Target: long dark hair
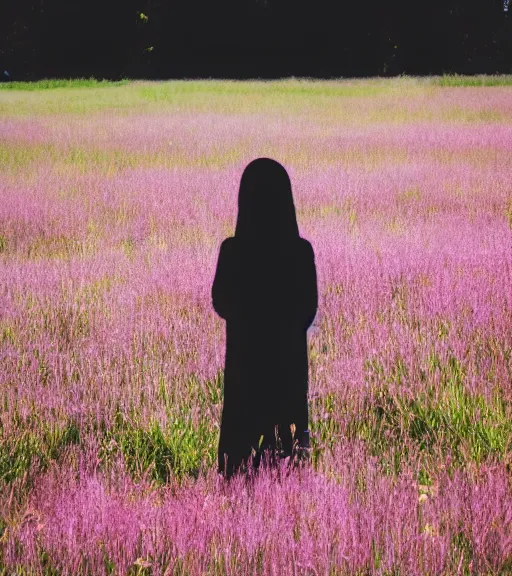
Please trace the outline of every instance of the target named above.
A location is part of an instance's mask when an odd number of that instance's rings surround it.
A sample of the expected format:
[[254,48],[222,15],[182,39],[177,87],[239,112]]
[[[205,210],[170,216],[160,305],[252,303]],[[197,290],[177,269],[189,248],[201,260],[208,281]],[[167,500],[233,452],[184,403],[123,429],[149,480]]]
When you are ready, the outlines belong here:
[[286,170],[280,163],[269,158],[258,158],[249,163],[243,172],[240,184],[238,200],[238,214],[235,233],[235,237],[251,243],[257,239],[261,242],[270,241],[286,242],[299,238],[299,233],[290,179]]

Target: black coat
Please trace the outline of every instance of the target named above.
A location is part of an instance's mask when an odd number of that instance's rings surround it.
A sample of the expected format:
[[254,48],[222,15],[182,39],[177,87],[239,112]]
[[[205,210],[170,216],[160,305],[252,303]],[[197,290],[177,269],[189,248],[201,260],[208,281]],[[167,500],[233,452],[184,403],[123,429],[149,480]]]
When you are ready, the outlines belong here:
[[[264,237],[257,241],[246,242],[235,236],[222,241],[212,291],[213,307],[220,316],[226,320],[226,347],[224,381],[224,401],[218,451],[218,471],[230,476],[242,465],[246,465],[254,448],[259,458],[264,448],[276,448],[275,425],[279,426],[278,431],[285,453],[290,455],[292,444],[290,424],[296,424],[295,437],[302,443],[304,431],[308,430],[308,373],[307,330],[313,321],[317,310],[317,284],[314,254],[311,244],[300,236],[286,240]],[[259,441],[263,434],[264,440],[258,451]],[[225,468],[225,455],[229,464]]]

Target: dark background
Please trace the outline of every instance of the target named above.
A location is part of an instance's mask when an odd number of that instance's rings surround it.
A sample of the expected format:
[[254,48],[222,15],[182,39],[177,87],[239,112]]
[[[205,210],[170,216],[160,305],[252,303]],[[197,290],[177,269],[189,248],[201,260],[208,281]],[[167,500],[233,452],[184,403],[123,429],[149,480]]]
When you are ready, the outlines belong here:
[[32,80],[63,77],[130,78],[274,78],[291,76],[330,77],[444,74],[512,73],[512,9],[504,11],[504,0],[433,0],[428,2],[405,0],[358,0],[350,2],[337,0],[0,0],[0,71],[8,70],[12,80]]

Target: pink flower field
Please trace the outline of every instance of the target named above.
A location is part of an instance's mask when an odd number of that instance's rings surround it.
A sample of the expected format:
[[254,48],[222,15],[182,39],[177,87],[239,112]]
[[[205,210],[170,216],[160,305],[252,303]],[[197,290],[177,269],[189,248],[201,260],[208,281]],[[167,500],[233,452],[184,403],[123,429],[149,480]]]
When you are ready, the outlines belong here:
[[[401,78],[368,80],[251,82],[187,81],[31,91],[0,91],[0,575],[335,576],[512,575],[512,87],[442,87],[427,79]],[[311,460],[302,469],[261,470],[250,482],[241,476],[226,484],[216,470],[223,387],[225,324],[212,308],[211,289],[221,241],[235,232],[239,180],[247,163],[263,155],[283,163],[291,178],[300,232],[314,247],[318,277],[319,311],[309,334]]]

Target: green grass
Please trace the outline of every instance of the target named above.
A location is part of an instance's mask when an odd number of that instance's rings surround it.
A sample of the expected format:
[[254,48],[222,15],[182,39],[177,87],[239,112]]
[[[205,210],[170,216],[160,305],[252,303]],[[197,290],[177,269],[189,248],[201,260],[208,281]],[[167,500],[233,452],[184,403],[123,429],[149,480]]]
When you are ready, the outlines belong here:
[[[492,106],[487,110],[460,110],[420,108],[410,110],[398,108],[395,104],[407,95],[410,99],[423,98],[426,90],[432,94],[446,86],[512,85],[512,75],[506,76],[480,76],[476,77],[446,76],[351,79],[340,78],[328,81],[317,81],[306,78],[291,78],[275,81],[180,80],[164,81],[135,81],[123,80],[116,82],[88,79],[43,80],[38,82],[13,82],[0,85],[0,116],[13,118],[57,115],[61,117],[69,114],[78,116],[109,112],[119,118],[141,113],[150,115],[162,112],[184,114],[254,114],[269,119],[292,115],[311,119],[328,136],[332,131],[333,123],[368,125],[377,122],[444,121],[448,118],[460,121],[508,121],[507,111],[496,111]],[[45,93],[40,90],[59,88]],[[308,120],[303,130],[310,129]],[[314,105],[317,99],[321,106]]]
[[[439,387],[426,387],[424,392],[411,399],[388,387],[392,382],[399,387],[408,380],[408,368],[400,359],[388,374],[377,361],[367,364],[367,380],[372,390],[357,413],[353,406],[343,405],[336,393],[329,393],[311,402],[312,466],[317,469],[325,451],[332,450],[340,439],[359,439],[367,444],[371,453],[382,461],[383,471],[392,475],[399,473],[402,462],[409,457],[407,446],[415,447],[428,460],[451,455],[454,469],[470,461],[478,465],[488,460],[505,460],[512,440],[512,426],[509,409],[497,386],[491,400],[470,393],[465,386],[465,370],[455,357],[450,357],[445,364],[433,356],[430,369],[432,373],[423,375],[427,381],[433,377],[433,372],[440,371]],[[193,419],[191,410],[175,410],[178,400],[162,380],[159,391],[159,400],[167,412],[166,423],[161,423],[154,419],[144,423],[134,406],[127,409],[115,408],[109,423],[92,421],[79,427],[75,421],[49,426],[35,413],[27,420],[15,420],[15,431],[7,436],[0,436],[0,482],[10,482],[28,472],[36,462],[35,472],[45,470],[50,462],[57,460],[70,444],[79,444],[82,437],[89,433],[100,439],[100,460],[106,469],[118,455],[123,458],[132,477],[137,480],[148,472],[157,485],[166,483],[173,477],[180,482],[186,477],[196,478],[216,463],[218,432],[206,407],[220,406],[223,392],[223,378],[220,372],[217,377],[205,384],[192,377],[187,384],[191,406],[200,406],[199,416]],[[355,414],[344,423],[337,418],[340,413]],[[428,481],[428,465],[424,471],[423,483]],[[40,370],[46,370],[40,358]]]
[[487,75],[465,76],[456,74],[454,75],[444,75],[440,77],[435,77],[433,81],[434,84],[445,87],[471,87],[494,86],[512,86],[512,75]]
[[369,444],[372,454],[379,457],[385,454],[394,446],[415,445],[423,454],[434,459],[440,455],[451,455],[454,467],[464,466],[469,460],[479,465],[487,460],[503,460],[510,449],[512,438],[512,424],[510,418],[510,410],[502,396],[499,387],[495,387],[492,401],[486,400],[483,396],[470,393],[465,386],[465,371],[462,365],[455,357],[450,357],[444,365],[433,354],[428,374],[423,374],[421,379],[430,380],[436,371],[440,371],[440,384],[437,391],[432,385],[414,399],[390,390],[391,382],[399,386],[408,380],[408,368],[399,360],[391,373],[386,374],[378,361],[366,366],[370,377],[367,381],[373,388],[373,394],[367,398],[365,405],[349,426],[349,435],[363,440]]
[[84,78],[72,79],[45,79],[33,82],[16,82],[0,83],[0,90],[11,90],[34,91],[61,88],[88,88],[95,87],[118,86],[126,85],[128,80],[113,81],[103,80],[98,80],[92,77],[88,79]]
[[206,470],[216,462],[217,440],[217,432],[206,419],[202,419],[197,427],[193,425],[190,414],[170,419],[166,427],[153,420],[147,427],[136,421],[136,414],[129,418],[120,411],[115,414],[113,427],[106,432],[102,439],[100,453],[101,460],[107,467],[111,458],[121,453],[133,478],[138,478],[149,471],[151,479],[159,484],[167,483],[173,475],[180,481],[186,476],[198,478],[202,470]]
[[45,471],[51,462],[57,460],[68,445],[78,445],[80,441],[80,429],[74,421],[70,420],[62,426],[55,424],[49,424],[35,416],[27,422],[18,421],[14,431],[8,435],[0,434],[0,482],[9,483],[29,472],[33,464],[36,464],[34,473]]
[[[172,99],[176,94],[191,94],[202,92],[233,95],[238,94],[254,94],[255,90],[261,94],[277,93],[294,94],[308,96],[344,96],[349,97],[376,96],[386,92],[389,86],[371,82],[377,79],[368,79],[364,82],[360,79],[342,78],[330,81],[319,81],[308,78],[289,78],[277,81],[250,80],[242,82],[226,80],[181,80],[170,82],[147,83],[141,90],[142,97],[151,101]],[[92,78],[60,79],[52,78],[31,82],[20,81],[1,83],[0,90],[36,91],[61,88],[89,88],[126,85],[131,81],[127,79],[116,81]],[[512,75],[483,75],[467,76],[456,74],[432,77],[432,84],[440,86],[512,86]],[[415,79],[415,77],[404,76],[403,78]]]
[[[225,167],[243,158],[244,149],[235,147],[218,150],[213,149],[211,153],[202,153],[190,154],[183,148],[176,147],[171,153],[163,147],[150,153],[144,153],[124,150],[120,148],[107,150],[99,148],[71,146],[63,147],[53,143],[36,144],[32,145],[4,142],[0,141],[0,163],[5,173],[17,175],[21,172],[27,173],[29,168],[37,164],[50,164],[54,170],[67,167],[73,169],[77,173],[86,173],[93,170],[105,175],[120,172],[127,169],[154,167],[164,167],[173,168],[177,166],[185,167],[210,166]],[[5,248],[0,243],[0,252]]]
[[[59,461],[70,445],[80,445],[85,435],[91,433],[100,440],[100,457],[103,467],[108,469],[112,459],[118,455],[122,456],[132,477],[138,479],[149,472],[151,479],[159,484],[167,483],[173,475],[180,483],[186,476],[196,478],[216,463],[217,453],[218,433],[211,420],[205,414],[195,425],[191,412],[170,413],[166,426],[155,420],[143,425],[134,409],[124,412],[118,407],[113,416],[113,421],[109,427],[103,422],[86,422],[81,426],[71,419],[61,425],[48,423],[35,412],[25,419],[15,419],[15,429],[7,435],[0,432],[0,484],[7,484],[27,473],[29,485],[38,474],[47,470],[51,462]],[[207,394],[219,398],[219,391],[215,382],[211,382]]]
[[275,95],[321,96],[354,97],[377,96],[391,91],[394,87],[392,83],[383,83],[373,79],[362,80],[358,79],[345,79],[326,81],[319,81],[307,78],[289,78],[275,81],[253,80],[245,81],[223,80],[178,80],[170,82],[145,82],[139,89],[141,97],[150,101],[174,101],[177,95],[188,95],[206,93],[230,97],[238,95],[256,96]]

